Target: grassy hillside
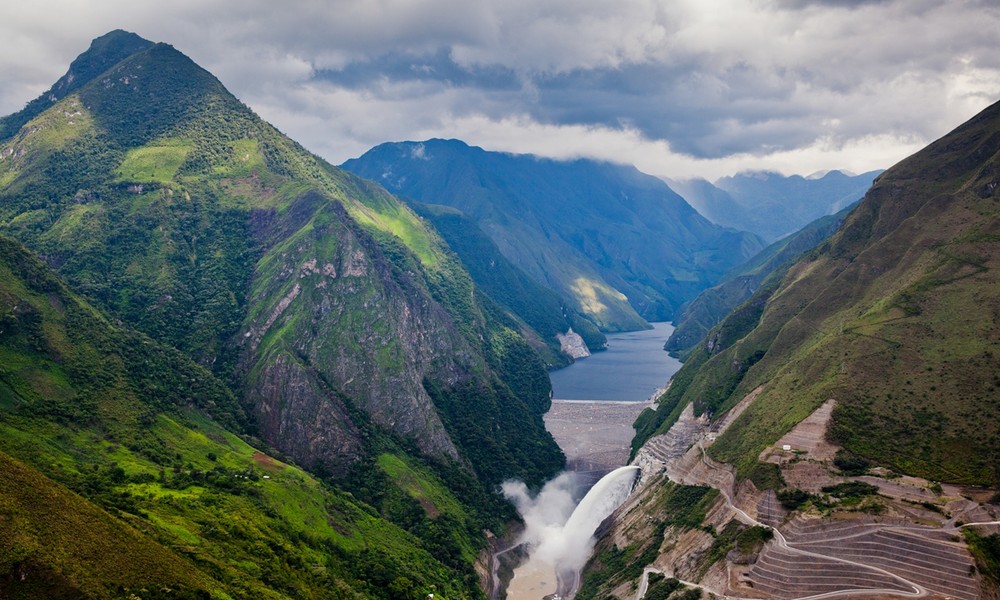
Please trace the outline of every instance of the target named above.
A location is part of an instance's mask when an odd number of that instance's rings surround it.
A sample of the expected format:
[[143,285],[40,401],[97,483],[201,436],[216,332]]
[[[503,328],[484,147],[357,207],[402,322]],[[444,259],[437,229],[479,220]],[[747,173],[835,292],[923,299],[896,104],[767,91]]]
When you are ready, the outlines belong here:
[[10,599],[91,597],[96,598],[120,597],[131,593],[144,594],[152,588],[154,595],[175,597],[223,596],[222,586],[195,569],[171,550],[24,464],[0,451],[0,579],[0,594]]
[[[544,366],[515,331],[494,317],[460,264],[431,226],[380,187],[324,163],[266,124],[226,91],[216,79],[167,44],[151,44],[116,64],[30,120],[0,151],[0,228],[44,256],[75,289],[120,320],[187,354],[231,384],[261,428],[262,437],[306,465],[327,473],[341,473],[362,453],[361,427],[352,414],[416,442],[421,452],[468,463],[488,482],[513,475],[536,482],[563,464],[560,452],[543,428],[540,411],[549,396]],[[466,393],[474,388],[494,410],[480,412],[472,403],[437,400]],[[492,457],[473,460],[486,438],[503,449]],[[458,422],[475,423],[479,436],[455,430]],[[541,451],[524,454],[523,436]],[[133,38],[122,31],[117,37],[126,48]]]
[[[440,597],[480,597],[472,560],[485,543],[484,529],[499,530],[512,515],[492,486],[512,476],[537,484],[563,465],[563,456],[541,423],[550,390],[543,362],[517,331],[520,327],[480,291],[435,229],[382,188],[330,166],[282,135],[231,96],[215,78],[167,44],[148,44],[81,81],[0,144],[0,229],[45,259],[67,286],[11,241],[4,246],[16,265],[30,265],[4,288],[0,449],[164,544],[235,597],[408,597],[435,589]],[[127,53],[134,36],[118,31],[94,46],[111,57],[116,40]],[[61,290],[33,289],[36,279]],[[78,63],[102,64],[85,53]]]
[[[112,325],[58,281],[44,265],[16,242],[0,237],[0,408],[1,519],[13,526],[1,528],[0,577],[15,598],[40,593],[111,597],[145,588],[140,596],[184,597],[203,590],[214,597],[336,597],[395,598],[433,589],[446,598],[479,597],[478,581],[470,566],[480,546],[479,528],[492,525],[468,507],[476,494],[474,485],[457,498],[432,467],[411,458],[385,434],[370,431],[384,449],[372,457],[385,476],[372,478],[360,492],[374,501],[368,505],[257,449],[219,424],[242,420],[235,397],[205,369],[145,336]],[[450,483],[471,486],[468,476],[452,471]],[[12,583],[24,574],[28,584]]]
[[675,319],[676,327],[664,348],[676,357],[686,359],[692,350],[707,333],[736,307],[744,302],[759,288],[767,285],[767,279],[783,276],[786,270],[805,253],[818,245],[836,231],[850,210],[850,207],[832,215],[821,217],[799,231],[769,246],[745,263],[733,269],[719,284],[708,289],[682,308]]
[[755,456],[828,398],[839,400],[829,435],[853,453],[901,472],[943,481],[994,484],[1000,479],[1000,415],[996,410],[1000,365],[999,228],[1000,198],[995,176],[1000,165],[1000,105],[994,105],[958,129],[884,173],[834,236],[789,270],[775,289],[762,289],[712,332],[680,373],[658,410],[640,416],[639,429],[645,434],[666,429],[680,406],[694,401],[697,411],[719,416],[757,386],[764,386],[757,399],[709,450],[713,457],[736,464],[744,475],[754,468]]

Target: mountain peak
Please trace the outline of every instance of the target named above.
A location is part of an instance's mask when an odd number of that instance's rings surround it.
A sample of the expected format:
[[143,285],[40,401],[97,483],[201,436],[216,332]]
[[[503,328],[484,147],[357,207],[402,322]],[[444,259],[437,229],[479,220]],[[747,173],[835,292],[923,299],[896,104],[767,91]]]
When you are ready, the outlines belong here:
[[59,101],[72,94],[79,94],[86,108],[91,111],[102,129],[126,148],[138,145],[182,123],[203,110],[210,98],[219,99],[231,109],[248,110],[233,97],[215,77],[171,45],[147,40],[134,33],[118,29],[93,40],[89,48],[74,60],[66,73],[47,91],[31,102],[21,111],[0,120],[0,141],[11,138],[28,122]]
[[82,87],[118,63],[132,55],[153,46],[153,42],[145,39],[134,33],[118,29],[94,39],[88,49],[77,57],[71,64],[66,74],[57,81],[43,97],[49,97],[50,102],[64,97],[71,92]]
[[216,120],[224,113],[230,116],[208,127],[214,131],[225,122],[232,128],[232,116],[239,113],[246,117],[253,113],[228,92],[219,80],[177,49],[167,43],[153,43],[119,61],[93,78],[78,91],[84,105],[93,115],[96,121],[113,142],[127,148],[139,146],[167,132],[181,130],[194,120],[205,119]]
[[26,123],[50,106],[75,91],[83,87],[123,60],[154,45],[151,41],[145,39],[134,33],[116,29],[93,40],[89,48],[74,60],[65,74],[48,90],[27,104],[21,111],[0,119],[0,141],[10,138]]

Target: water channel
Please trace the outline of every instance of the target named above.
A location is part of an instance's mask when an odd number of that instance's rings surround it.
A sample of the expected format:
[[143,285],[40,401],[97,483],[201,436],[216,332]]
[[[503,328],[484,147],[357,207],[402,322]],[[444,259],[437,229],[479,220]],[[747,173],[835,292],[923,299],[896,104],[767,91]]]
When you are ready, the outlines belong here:
[[[553,407],[546,416],[546,426],[566,455],[569,472],[556,478],[533,498],[522,488],[509,497],[518,505],[527,526],[524,541],[529,543],[529,559],[516,569],[507,591],[508,600],[541,600],[577,576],[590,551],[592,531],[628,494],[635,474],[621,467],[627,462],[633,420],[682,365],[662,349],[673,328],[669,323],[654,323],[651,330],[608,335],[608,349],[550,374],[553,386]],[[579,496],[599,479],[583,503]],[[591,507],[615,504],[602,513]],[[587,520],[586,528],[578,525]]]

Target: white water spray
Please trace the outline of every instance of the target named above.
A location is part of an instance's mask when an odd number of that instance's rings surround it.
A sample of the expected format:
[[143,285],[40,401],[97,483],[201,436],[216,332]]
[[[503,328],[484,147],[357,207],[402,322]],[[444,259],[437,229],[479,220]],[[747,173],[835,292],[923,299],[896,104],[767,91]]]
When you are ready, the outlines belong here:
[[557,575],[576,578],[591,555],[595,541],[593,536],[600,524],[626,500],[631,491],[639,471],[637,466],[622,466],[605,475],[586,495],[574,509],[571,496],[572,476],[564,474],[549,482],[536,497],[530,497],[523,483],[510,481],[503,486],[504,493],[514,503],[525,522],[526,529],[520,541],[530,546],[528,561],[515,571],[515,577],[507,591],[508,600],[538,600],[543,596],[555,592]]

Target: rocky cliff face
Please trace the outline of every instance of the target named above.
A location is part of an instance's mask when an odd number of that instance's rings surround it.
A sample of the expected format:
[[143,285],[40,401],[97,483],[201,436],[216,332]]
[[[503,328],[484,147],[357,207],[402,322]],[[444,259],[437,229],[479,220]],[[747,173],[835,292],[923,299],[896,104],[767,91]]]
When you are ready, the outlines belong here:
[[[542,361],[488,304],[435,230],[382,188],[324,163],[266,124],[226,91],[220,82],[168,44],[136,43],[135,36],[120,32],[99,45],[101,56],[116,62],[104,71],[74,69],[76,91],[35,116],[23,111],[3,121],[28,123],[0,147],[0,167],[0,218],[1,228],[47,258],[71,284],[124,322],[186,353],[230,382],[257,421],[260,436],[305,465],[336,475],[372,451],[364,433],[372,428],[416,446],[422,453],[461,464],[497,479],[514,476],[540,479],[562,464],[558,449],[540,421],[549,392]],[[74,64],[104,64],[93,48]],[[478,452],[490,444],[499,444],[496,453]]]
[[561,351],[574,359],[584,358],[591,355],[590,351],[582,337],[570,328],[565,334],[556,334],[561,346]]
[[378,425],[415,442],[426,453],[457,459],[458,454],[422,384],[426,377],[449,383],[470,378],[474,354],[457,333],[447,312],[416,283],[413,274],[396,273],[376,244],[362,234],[339,205],[324,203],[304,227],[266,254],[254,275],[250,302],[261,309],[247,320],[238,338],[242,347],[241,370],[246,381],[246,399],[259,416],[264,437],[306,464],[333,470],[344,466],[359,443],[343,402],[346,397]]

